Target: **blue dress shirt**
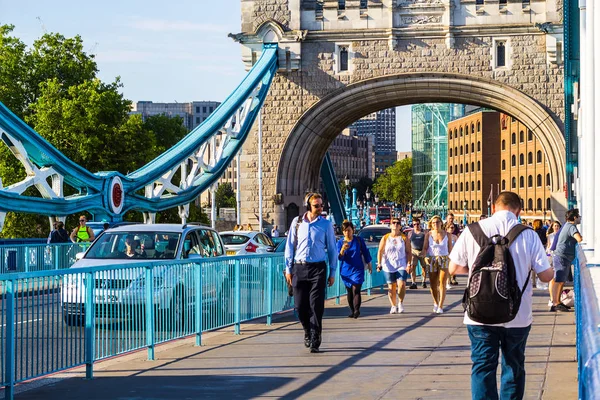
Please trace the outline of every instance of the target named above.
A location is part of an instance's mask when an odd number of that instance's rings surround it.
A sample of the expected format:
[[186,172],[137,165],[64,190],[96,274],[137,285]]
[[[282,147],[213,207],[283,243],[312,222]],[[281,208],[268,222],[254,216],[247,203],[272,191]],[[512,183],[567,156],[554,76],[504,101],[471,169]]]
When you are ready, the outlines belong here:
[[332,223],[326,219],[320,216],[311,222],[307,218],[306,213],[302,216],[302,220],[299,224],[297,232],[297,245],[295,255],[294,252],[294,244],[296,240],[296,224],[299,217],[297,217],[292,221],[286,241],[285,255],[286,273],[291,274],[293,263],[301,261],[308,262],[316,262],[329,261],[330,276],[334,276],[337,265],[337,256],[335,236]]

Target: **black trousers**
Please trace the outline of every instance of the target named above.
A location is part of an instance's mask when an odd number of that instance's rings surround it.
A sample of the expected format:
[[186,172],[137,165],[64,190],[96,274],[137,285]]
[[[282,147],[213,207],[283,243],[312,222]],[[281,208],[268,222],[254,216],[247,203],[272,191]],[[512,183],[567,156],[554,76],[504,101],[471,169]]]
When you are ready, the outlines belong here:
[[313,332],[320,335],[322,331],[322,319],[324,310],[326,282],[327,276],[325,261],[317,263],[307,263],[303,264],[295,263],[292,271],[293,275],[292,282],[294,293],[295,309],[305,332]]
[[361,290],[362,284],[360,285],[353,285],[350,287],[346,287],[347,293],[347,301],[352,313],[360,311],[361,301]]

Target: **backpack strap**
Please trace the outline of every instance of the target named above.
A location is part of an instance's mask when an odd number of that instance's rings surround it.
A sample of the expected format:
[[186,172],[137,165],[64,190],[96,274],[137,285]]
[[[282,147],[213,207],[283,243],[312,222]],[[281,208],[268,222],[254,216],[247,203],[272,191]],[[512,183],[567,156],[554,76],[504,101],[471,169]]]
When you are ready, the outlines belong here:
[[528,229],[532,229],[531,227],[521,224],[517,224],[510,229],[506,236],[505,236],[508,241],[508,246],[510,246],[515,239],[524,231]]
[[481,248],[482,248],[488,245],[491,241],[489,237],[484,233],[480,226],[479,222],[476,222],[471,224],[467,227],[471,233],[473,237]]

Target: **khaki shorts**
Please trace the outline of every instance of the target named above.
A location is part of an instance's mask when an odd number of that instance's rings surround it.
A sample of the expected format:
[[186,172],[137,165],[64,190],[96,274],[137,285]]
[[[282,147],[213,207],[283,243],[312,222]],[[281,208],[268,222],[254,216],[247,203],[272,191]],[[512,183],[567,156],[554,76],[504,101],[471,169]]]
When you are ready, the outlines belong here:
[[412,250],[411,264],[412,266],[413,271],[415,271],[417,267],[417,262],[420,263],[421,269],[426,272],[428,263],[427,262],[426,257],[421,255],[422,254],[422,250]]
[[428,271],[431,272],[439,272],[440,270],[447,271],[448,271],[449,261],[448,256],[434,256],[432,257],[427,257],[428,265]]

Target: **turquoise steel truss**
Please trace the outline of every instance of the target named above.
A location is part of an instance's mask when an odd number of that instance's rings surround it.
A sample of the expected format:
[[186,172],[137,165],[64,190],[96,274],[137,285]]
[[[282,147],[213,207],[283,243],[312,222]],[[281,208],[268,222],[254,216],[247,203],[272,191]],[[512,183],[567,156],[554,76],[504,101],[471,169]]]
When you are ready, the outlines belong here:
[[[7,211],[34,213],[62,218],[67,215],[84,211],[92,212],[98,218],[121,220],[124,213],[130,210],[137,210],[144,213],[146,221],[154,221],[155,212],[178,206],[180,215],[184,223],[189,213],[189,203],[216,182],[241,148],[266,98],[270,85],[278,67],[276,44],[265,44],[260,58],[242,82],[228,98],[200,125],[169,150],[138,170],[126,175],[114,171],[91,173],[70,160],[4,106],[0,102],[0,138],[25,168],[27,175],[21,182],[5,187],[0,183],[0,230]],[[42,197],[27,196],[23,194],[29,187],[35,187]],[[71,196],[63,195],[65,183],[79,191]]]

